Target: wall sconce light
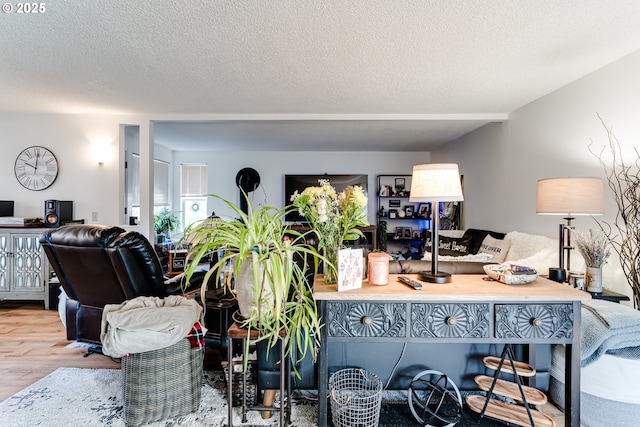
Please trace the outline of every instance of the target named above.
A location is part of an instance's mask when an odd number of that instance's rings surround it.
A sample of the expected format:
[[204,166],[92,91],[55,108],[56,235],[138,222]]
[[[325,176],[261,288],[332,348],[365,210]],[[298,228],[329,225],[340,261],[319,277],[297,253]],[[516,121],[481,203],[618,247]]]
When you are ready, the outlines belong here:
[[559,268],[549,268],[549,278],[562,283],[567,279],[567,272],[570,268],[570,251],[574,248],[571,244],[571,233],[574,228],[571,222],[575,215],[602,215],[604,210],[603,195],[603,183],[601,178],[572,178],[551,178],[538,180],[536,214],[559,215],[565,215],[566,224],[559,224]]
[[108,160],[110,156],[110,142],[105,139],[99,139],[92,142],[91,150],[93,158],[98,162],[98,164],[102,166],[106,160]]

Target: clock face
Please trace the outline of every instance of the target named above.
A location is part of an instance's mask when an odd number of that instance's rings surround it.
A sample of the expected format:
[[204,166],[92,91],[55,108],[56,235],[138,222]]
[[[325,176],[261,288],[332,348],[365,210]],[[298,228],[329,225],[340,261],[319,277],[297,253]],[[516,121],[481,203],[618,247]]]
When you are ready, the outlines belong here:
[[52,185],[58,174],[58,163],[56,158],[52,152],[45,148],[40,146],[33,146],[27,148],[20,153],[16,159],[14,169],[15,175],[20,184],[27,189],[37,191],[45,189]]

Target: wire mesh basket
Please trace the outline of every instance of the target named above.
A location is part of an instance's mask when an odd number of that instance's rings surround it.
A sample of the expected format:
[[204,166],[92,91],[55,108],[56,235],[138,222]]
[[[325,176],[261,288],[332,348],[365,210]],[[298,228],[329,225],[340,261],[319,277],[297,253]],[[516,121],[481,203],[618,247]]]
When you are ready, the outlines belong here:
[[355,368],[347,368],[336,372],[329,378],[329,389],[331,396],[331,410],[334,427],[374,427],[378,425],[379,421],[382,392],[382,384],[378,376],[363,369]]

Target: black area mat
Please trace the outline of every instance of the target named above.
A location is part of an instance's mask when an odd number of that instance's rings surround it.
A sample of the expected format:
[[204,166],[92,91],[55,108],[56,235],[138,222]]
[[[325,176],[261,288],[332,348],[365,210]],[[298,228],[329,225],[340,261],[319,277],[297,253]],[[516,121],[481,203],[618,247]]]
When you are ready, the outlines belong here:
[[[400,427],[421,426],[413,416],[407,404],[394,404],[384,403],[381,408],[380,420],[379,427]],[[456,427],[474,426],[483,427],[503,427],[507,424],[485,418],[479,420],[477,416],[465,407],[462,418],[456,425]]]

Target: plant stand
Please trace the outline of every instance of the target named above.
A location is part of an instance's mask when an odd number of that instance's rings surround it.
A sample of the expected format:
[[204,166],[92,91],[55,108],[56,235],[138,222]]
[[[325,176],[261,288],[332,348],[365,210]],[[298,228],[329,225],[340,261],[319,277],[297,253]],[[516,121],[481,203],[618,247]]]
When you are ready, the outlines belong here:
[[[247,373],[243,369],[242,378],[242,423],[247,423],[247,411],[254,410],[266,412],[273,411],[279,412],[279,426],[283,427],[290,424],[291,412],[291,369],[289,357],[285,354],[285,346],[281,344],[280,359],[280,402],[278,407],[266,406],[248,406],[246,399],[246,394],[247,386],[246,381]],[[240,340],[242,349],[242,361],[244,364],[244,351],[247,339],[255,340],[259,338],[259,331],[245,329],[240,327],[234,322],[228,330],[228,361],[233,361],[233,354],[234,340]],[[228,426],[233,427],[233,369],[228,370],[227,402],[228,406]]]
[[[512,345],[505,344],[500,358],[489,356],[485,357],[483,361],[486,367],[495,371],[493,377],[482,375],[476,376],[474,380],[480,389],[486,391],[486,396],[468,396],[466,402],[470,409],[479,414],[480,418],[487,417],[507,423],[525,427],[531,426],[554,427],[555,423],[551,418],[529,405],[543,405],[548,401],[545,394],[537,389],[523,385],[520,377],[532,377],[536,374],[535,369],[525,363],[514,360]],[[516,400],[519,404],[509,403],[491,398],[495,394]],[[500,372],[514,375],[515,382],[498,379]],[[509,364],[504,364],[508,356]]]

